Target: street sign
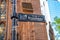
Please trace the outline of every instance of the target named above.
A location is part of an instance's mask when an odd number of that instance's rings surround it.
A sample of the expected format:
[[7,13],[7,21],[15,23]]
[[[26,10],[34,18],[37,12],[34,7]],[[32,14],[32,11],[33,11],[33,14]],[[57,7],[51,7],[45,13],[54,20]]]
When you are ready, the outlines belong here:
[[27,14],[19,13],[18,15],[18,19],[19,21],[23,21],[28,22],[26,21],[33,22],[45,22],[45,16],[44,15],[40,15],[32,14]]
[[45,17],[42,15],[30,14],[28,16],[28,21],[33,22],[45,22]]

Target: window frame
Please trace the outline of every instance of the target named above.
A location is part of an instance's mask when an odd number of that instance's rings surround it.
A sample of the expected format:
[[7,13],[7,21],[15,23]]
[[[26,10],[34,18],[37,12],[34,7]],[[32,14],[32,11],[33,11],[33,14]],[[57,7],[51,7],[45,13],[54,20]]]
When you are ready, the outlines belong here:
[[32,3],[22,2],[23,13],[24,12],[33,13],[33,8]]

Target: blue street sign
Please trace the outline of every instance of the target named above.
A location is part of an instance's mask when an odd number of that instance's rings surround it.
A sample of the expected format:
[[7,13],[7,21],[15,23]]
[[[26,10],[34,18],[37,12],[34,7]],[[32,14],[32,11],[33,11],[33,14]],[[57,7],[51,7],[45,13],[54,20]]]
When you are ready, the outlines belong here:
[[44,15],[40,15],[32,14],[28,14],[18,13],[18,19],[19,21],[23,21],[28,22],[26,21],[33,22],[45,22],[45,16]]

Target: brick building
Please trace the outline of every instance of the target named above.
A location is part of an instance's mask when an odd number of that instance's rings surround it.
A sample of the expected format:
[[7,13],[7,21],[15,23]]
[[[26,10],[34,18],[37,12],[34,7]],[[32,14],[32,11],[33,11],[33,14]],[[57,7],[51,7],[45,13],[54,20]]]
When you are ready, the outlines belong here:
[[50,26],[49,22],[51,22],[50,13],[49,11],[48,0],[40,0],[41,12],[45,17],[47,25],[46,26],[47,32],[48,40],[50,40],[49,31],[49,26],[50,28],[49,24]]
[[51,23],[49,23],[49,32],[50,40],[55,40],[55,38],[53,30],[51,26]]
[[[20,22],[20,21],[18,21],[18,26],[16,27],[17,34],[16,34],[17,36],[16,37],[17,37],[17,40],[48,40],[48,38],[47,39],[46,22]],[[0,15],[0,19],[1,20],[0,23],[1,25],[4,24],[4,27],[3,28],[5,29],[3,31],[4,31],[4,37],[3,37],[3,40],[11,40],[12,38],[11,37],[12,37],[12,20],[11,20],[11,16],[13,11],[12,9],[12,0],[6,0],[4,1],[4,0],[0,0],[0,5],[2,5],[2,7],[0,6],[2,8],[1,10],[2,10],[2,12],[0,12],[2,14]],[[36,14],[36,15],[42,15],[42,13],[41,13],[40,0],[16,0],[16,11],[17,13],[23,13],[23,14]],[[3,8],[2,7],[3,7]],[[4,12],[4,13],[3,13]],[[2,28],[2,27],[1,28]]]

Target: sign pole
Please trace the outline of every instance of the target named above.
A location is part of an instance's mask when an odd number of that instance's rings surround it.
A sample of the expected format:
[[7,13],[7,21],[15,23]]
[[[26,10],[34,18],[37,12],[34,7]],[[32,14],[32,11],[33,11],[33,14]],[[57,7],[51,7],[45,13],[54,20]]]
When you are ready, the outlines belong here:
[[17,18],[16,7],[16,0],[13,0],[12,3],[12,7],[13,13],[11,18],[12,20],[12,40],[17,40],[17,34],[16,30],[17,24]]

